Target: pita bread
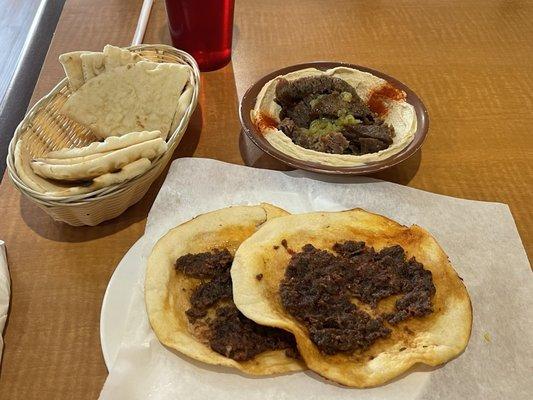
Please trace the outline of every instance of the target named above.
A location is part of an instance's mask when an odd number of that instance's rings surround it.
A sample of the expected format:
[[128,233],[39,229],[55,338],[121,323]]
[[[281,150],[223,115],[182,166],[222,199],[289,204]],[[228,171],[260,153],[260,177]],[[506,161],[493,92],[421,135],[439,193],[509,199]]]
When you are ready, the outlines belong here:
[[19,140],[16,144],[14,156],[15,168],[18,176],[27,186],[36,191],[41,193],[48,192],[54,192],[63,190],[69,186],[49,181],[36,174],[30,166],[30,157],[27,151],[23,151],[23,142]]
[[81,63],[84,80],[85,82],[105,72],[108,72],[117,67],[141,61],[144,58],[138,54],[122,48],[114,46],[108,44],[104,47],[103,52],[88,52],[81,55]]
[[81,51],[75,51],[73,52],[65,53],[59,56],[59,61],[62,65],[66,76],[68,80],[71,91],[75,91],[85,83],[84,77],[82,69],[82,65],[81,56],[91,52]]
[[95,77],[87,82],[68,98],[62,108],[61,112],[76,121],[89,127],[99,138],[120,135],[133,131],[152,130],[160,130],[164,135],[168,134],[180,96],[189,76],[190,66],[167,63],[162,64],[145,61],[141,61],[137,63],[119,67]]
[[21,150],[23,145],[21,141],[16,143],[15,151],[15,166],[18,176],[27,186],[36,191],[54,197],[69,196],[90,193],[99,189],[124,182],[144,173],[150,168],[151,164],[150,160],[143,158],[126,165],[119,172],[105,174],[96,178],[89,184],[85,186],[73,186],[60,182],[48,180],[40,176],[36,175],[30,166],[30,160],[27,152]]
[[[68,181],[85,180],[95,178],[101,175],[116,171],[128,164],[141,158],[147,158],[151,160],[156,158],[167,150],[167,144],[162,138],[158,138],[148,141],[138,143],[128,147],[108,152],[101,155],[91,155],[74,159],[60,159],[61,163],[52,164],[47,162],[46,159],[36,159],[31,162],[31,166],[35,173],[43,177],[52,179]],[[69,161],[76,162],[74,163],[63,164]]]
[[60,55],[59,60],[63,67],[68,80],[71,91],[75,91],[89,80],[107,71],[110,71],[117,67],[137,62],[143,60],[143,57],[138,54],[122,48],[107,44],[104,48],[103,52],[81,51],[70,52]]
[[225,357],[211,349],[195,327],[190,325],[184,311],[190,307],[189,297],[192,290],[199,284],[199,280],[176,273],[174,266],[177,258],[186,254],[210,251],[214,248],[226,248],[233,254],[242,241],[251,235],[260,226],[268,220],[288,213],[267,203],[256,206],[236,206],[215,211],[201,215],[171,230],[156,243],[148,260],[145,284],[145,297],[148,316],[153,329],[158,338],[163,344],[199,361],[211,364],[233,367],[250,374],[261,375],[294,371],[303,369],[302,364],[296,360],[288,358],[282,350],[264,352],[248,361],[240,362]]
[[88,186],[74,186],[65,188],[50,192],[46,192],[47,195],[54,196],[69,196],[90,193],[99,189],[121,183],[132,179],[146,172],[151,167],[151,161],[146,158],[142,158],[124,166],[120,171],[112,173],[108,173],[95,178]]
[[137,53],[132,52],[127,49],[122,48],[114,46],[107,44],[103,50],[105,71],[110,71],[118,67],[138,62],[144,59]]
[[52,159],[67,159],[81,157],[103,153],[128,147],[140,143],[158,138],[167,139],[161,135],[161,131],[143,131],[141,132],[131,132],[121,136],[112,136],[107,138],[102,142],[94,142],[86,146],[78,148],[66,148],[50,152],[46,155],[45,160]]
[[81,64],[84,83],[93,78],[105,72],[106,70],[104,60],[104,54],[100,52],[89,52],[80,56],[81,60]]
[[75,164],[96,159],[104,155],[110,153],[108,152],[104,153],[100,153],[92,154],[86,156],[69,158],[51,158],[47,157],[34,159],[33,161],[36,161],[48,164],[55,165],[68,165]]
[[184,90],[179,99],[178,103],[170,131],[173,132],[177,127],[183,118],[190,103],[192,96],[193,92],[193,88],[191,84],[187,83]]
[[[460,354],[465,348],[469,339],[472,321],[472,311],[469,296],[461,280],[452,267],[445,253],[430,234],[418,226],[405,227],[387,218],[358,209],[333,213],[322,212],[287,216],[268,221],[253,235],[241,244],[236,253],[231,271],[233,283],[234,302],[242,313],[259,324],[282,328],[293,333],[296,338],[299,350],[308,367],[327,378],[345,385],[357,387],[368,387],[382,384],[398,376],[418,362],[434,366],[444,363]],[[378,250],[394,244],[401,245],[409,257],[414,256],[426,269],[431,271],[436,292],[432,300],[434,313],[421,318],[411,318],[391,327],[391,336],[377,341],[366,350],[350,354],[342,353],[327,355],[321,353],[309,337],[307,329],[286,311],[280,302],[279,286],[291,257],[288,251],[280,244],[285,238],[288,248],[298,252],[308,242],[317,248],[331,251],[333,244],[347,240],[362,241]],[[377,309],[367,312],[377,314],[384,305],[380,302]],[[263,274],[262,280],[255,279],[256,274]]]

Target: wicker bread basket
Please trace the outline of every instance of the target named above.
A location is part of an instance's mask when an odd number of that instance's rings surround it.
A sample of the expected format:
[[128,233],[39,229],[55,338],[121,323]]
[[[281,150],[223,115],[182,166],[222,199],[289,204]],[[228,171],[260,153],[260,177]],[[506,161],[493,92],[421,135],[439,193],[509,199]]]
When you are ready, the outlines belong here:
[[55,219],[74,226],[89,225],[93,226],[118,216],[142,198],[153,182],[161,173],[168,162],[184,134],[192,114],[197,106],[199,87],[199,69],[194,59],[189,54],[166,45],[140,45],[127,48],[151,61],[185,64],[191,67],[189,79],[180,100],[181,113],[176,113],[167,139],[168,150],[153,162],[149,170],[137,177],[125,182],[99,189],[89,193],[69,196],[49,196],[45,193],[38,192],[29,187],[19,176],[15,167],[15,148],[18,141],[22,142],[22,150],[31,158],[41,157],[50,151],[66,147],[81,147],[99,139],[88,129],[58,112],[70,94],[67,78],[63,79],[53,90],[34,105],[17,128],[9,145],[7,161],[8,174],[15,186],[28,198]]

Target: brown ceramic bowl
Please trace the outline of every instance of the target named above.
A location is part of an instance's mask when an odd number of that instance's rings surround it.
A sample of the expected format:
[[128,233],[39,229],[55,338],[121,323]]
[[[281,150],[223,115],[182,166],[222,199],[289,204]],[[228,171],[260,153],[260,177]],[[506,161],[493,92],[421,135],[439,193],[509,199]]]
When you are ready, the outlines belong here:
[[[246,134],[261,150],[284,163],[296,168],[316,172],[330,174],[359,175],[372,173],[383,170],[404,161],[415,153],[422,145],[429,127],[429,119],[427,110],[418,96],[403,83],[394,78],[376,70],[357,65],[337,62],[310,62],[286,67],[269,74],[260,79],[246,91],[240,103],[239,111],[241,124]],[[255,127],[251,120],[250,111],[254,108],[257,96],[266,83],[277,76],[286,74],[293,71],[308,68],[316,68],[320,70],[325,70],[339,66],[353,68],[370,73],[384,79],[407,94],[406,101],[415,107],[417,119],[417,129],[410,144],[397,153],[383,160],[372,162],[357,166],[345,167],[338,167],[325,165],[318,163],[301,160],[290,156],[273,147]]]

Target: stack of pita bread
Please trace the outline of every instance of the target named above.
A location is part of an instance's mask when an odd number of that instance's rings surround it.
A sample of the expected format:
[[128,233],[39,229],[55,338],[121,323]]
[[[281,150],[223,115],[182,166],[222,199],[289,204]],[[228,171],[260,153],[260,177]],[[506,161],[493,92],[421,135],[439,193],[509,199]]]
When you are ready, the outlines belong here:
[[15,167],[20,178],[33,190],[52,196],[66,196],[89,193],[95,190],[129,180],[147,171],[153,162],[167,150],[166,140],[174,121],[179,121],[184,114],[192,93],[192,88],[187,84],[191,67],[182,64],[152,62],[129,50],[107,45],[102,52],[79,51],[63,54],[59,58],[67,76],[70,93],[60,112],[76,122],[89,128],[97,139],[101,140],[79,148],[68,148],[52,151],[40,158],[31,159],[23,147],[23,140],[17,143],[15,151]]

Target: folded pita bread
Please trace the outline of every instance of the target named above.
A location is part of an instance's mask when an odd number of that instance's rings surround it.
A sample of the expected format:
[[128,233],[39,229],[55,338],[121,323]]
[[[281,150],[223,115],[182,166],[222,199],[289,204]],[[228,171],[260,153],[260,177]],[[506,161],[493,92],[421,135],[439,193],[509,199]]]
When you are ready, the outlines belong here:
[[105,152],[101,153],[91,154],[86,156],[67,158],[51,158],[47,157],[43,158],[37,158],[31,161],[37,161],[48,164],[55,165],[70,165],[97,159],[110,152]]
[[30,160],[27,152],[22,150],[23,143],[20,141],[16,143],[15,152],[15,166],[18,176],[27,186],[36,191],[54,197],[68,196],[89,193],[99,189],[129,180],[145,172],[150,168],[151,164],[150,160],[143,158],[126,165],[119,172],[110,173],[97,177],[90,183],[82,186],[78,185],[74,186],[61,182],[48,180],[38,175],[36,175],[30,166]]
[[81,62],[82,71],[84,83],[93,78],[105,72],[106,71],[104,59],[104,54],[100,52],[89,52],[80,56]]
[[140,132],[131,132],[121,136],[112,136],[107,138],[101,142],[95,142],[83,147],[77,148],[66,148],[50,152],[46,155],[45,159],[67,159],[80,157],[103,153],[128,147],[129,146],[158,138],[166,139],[164,138],[160,131],[144,131]]
[[36,191],[41,193],[48,192],[55,192],[68,189],[68,185],[50,181],[36,174],[33,170],[30,165],[31,160],[28,152],[23,150],[23,142],[19,140],[16,144],[14,156],[15,168],[18,176],[27,186]]
[[61,110],[61,112],[76,121],[89,127],[98,137],[103,138],[110,136],[122,135],[129,132],[147,130],[158,130],[165,135],[169,132],[178,101],[188,79],[190,67],[176,64],[141,61],[137,63],[121,66],[93,78],[87,82],[68,98]]
[[43,177],[58,180],[68,181],[87,180],[98,177],[98,176],[119,170],[126,165],[141,158],[146,158],[152,160],[156,158],[167,150],[167,143],[161,138],[138,143],[128,147],[108,152],[101,155],[97,154],[90,155],[73,159],[60,159],[54,163],[47,162],[47,159],[36,159],[31,162],[31,166],[34,172]]
[[91,52],[81,51],[75,51],[73,52],[65,53],[59,56],[59,60],[63,67],[66,76],[68,80],[71,91],[75,91],[85,83],[84,75],[83,74],[81,56]]
[[177,127],[181,121],[186,112],[193,94],[193,89],[192,85],[188,82],[185,87],[179,99],[175,114],[171,125],[170,132],[173,132]]
[[287,357],[284,350],[266,351],[247,361],[237,361],[212,350],[206,337],[206,330],[188,321],[185,312],[190,306],[190,294],[200,284],[199,280],[176,272],[174,265],[178,257],[191,253],[195,254],[224,248],[233,254],[239,245],[266,221],[288,213],[267,203],[255,206],[235,206],[203,214],[171,230],[156,243],[149,258],[145,282],[145,296],[147,311],[151,325],[158,338],[163,344],[199,361],[211,364],[233,367],[250,374],[261,375],[301,370],[305,367],[300,361]]
[[105,72],[112,71],[114,68],[141,61],[144,58],[138,54],[122,48],[114,46],[108,44],[104,47],[103,52],[88,52],[80,55],[81,65],[84,79],[84,83],[93,78]]
[[107,44],[103,50],[105,71],[110,71],[117,67],[124,66],[128,64],[135,63],[143,60],[143,58],[137,53],[132,52],[127,49],[122,48],[114,46]]
[[59,60],[63,67],[68,80],[71,91],[75,91],[89,80],[107,71],[110,71],[117,67],[137,62],[143,60],[143,57],[138,54],[122,48],[107,44],[104,48],[103,52],[79,51],[71,52],[60,55]]
[[[417,226],[405,227],[387,218],[358,209],[332,213],[324,212],[285,216],[268,221],[253,235],[241,244],[235,255],[231,272],[235,304],[244,315],[260,324],[284,329],[294,333],[300,353],[309,368],[327,378],[345,385],[357,387],[368,387],[382,384],[398,376],[418,362],[434,366],[444,363],[460,354],[468,343],[472,322],[472,312],[470,300],[465,287],[440,246],[428,232]],[[279,288],[293,251],[299,252],[305,244],[311,244],[316,248],[332,252],[333,244],[350,240],[364,242],[378,251],[385,247],[398,244],[403,248],[409,258],[414,256],[431,273],[436,292],[432,299],[433,313],[419,318],[411,318],[389,327],[392,331],[389,337],[379,339],[365,350],[329,355],[322,353],[310,338],[307,328],[290,314],[282,305]],[[395,298],[386,298],[377,304],[377,309],[361,308],[375,317],[394,305]],[[306,296],[305,288],[301,288],[300,296]],[[262,280],[256,280],[257,274],[262,274]],[[310,300],[314,294],[309,293]]]
[[86,186],[73,186],[60,189],[50,192],[46,192],[47,195],[54,196],[69,196],[90,193],[99,189],[121,183],[132,179],[137,176],[141,175],[149,169],[151,165],[151,161],[146,158],[142,158],[124,166],[119,172],[109,173],[94,178],[92,182]]

